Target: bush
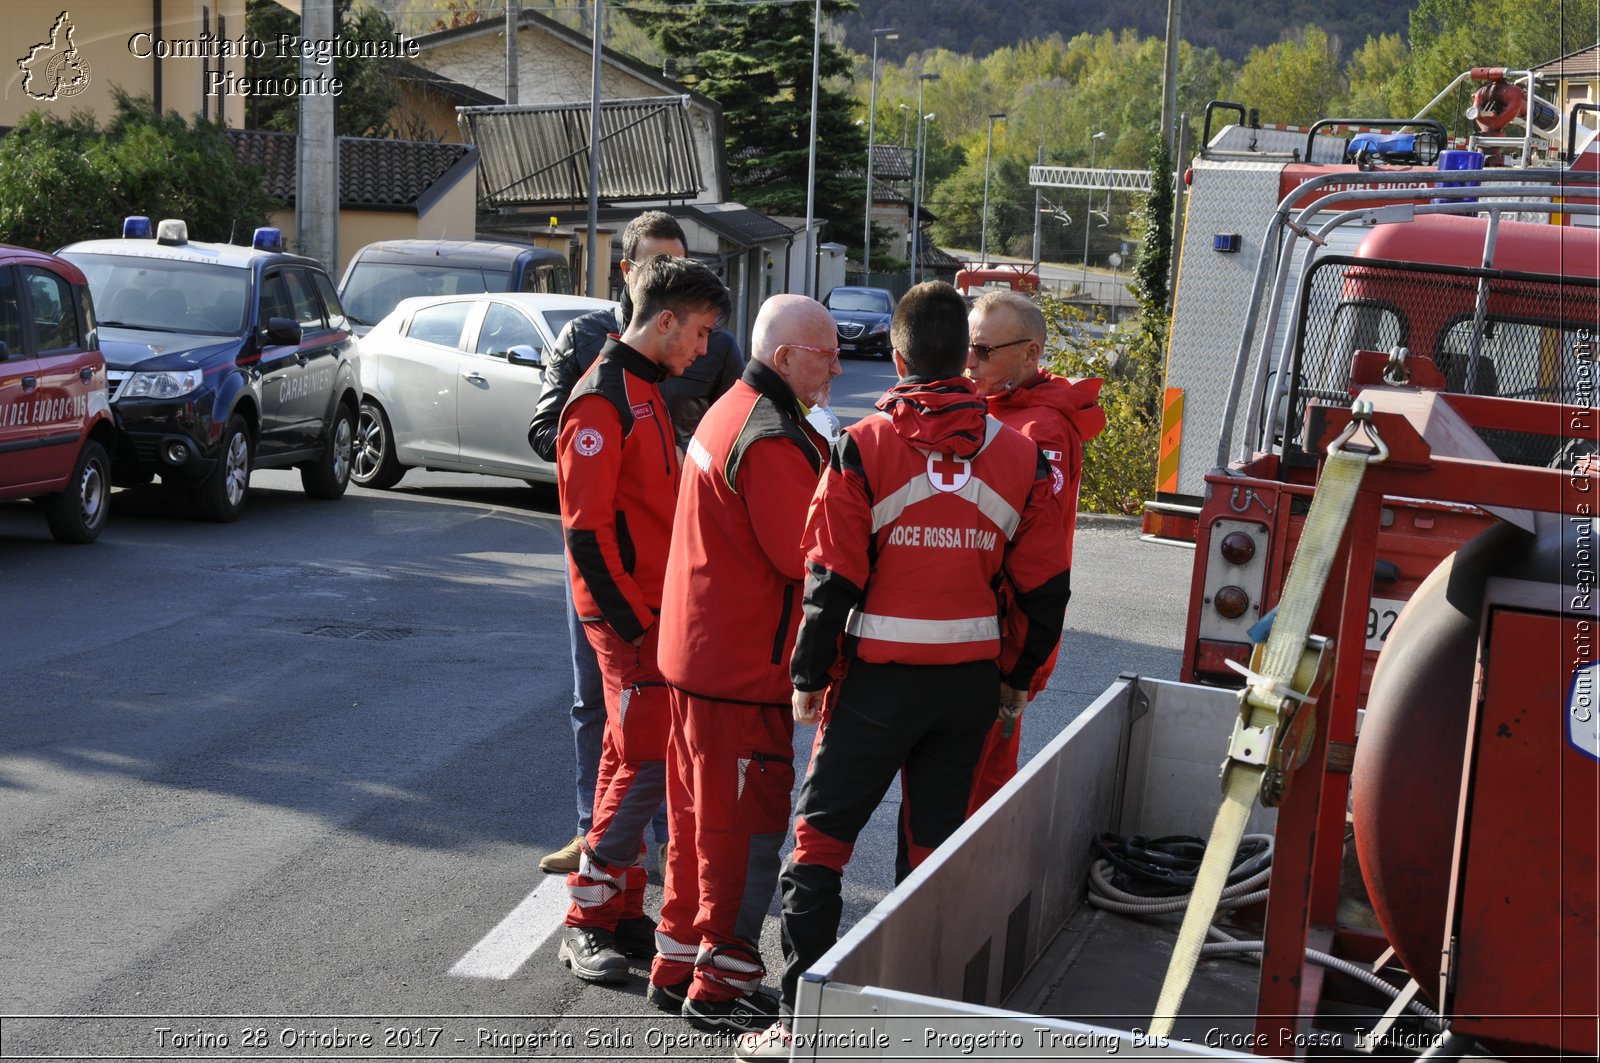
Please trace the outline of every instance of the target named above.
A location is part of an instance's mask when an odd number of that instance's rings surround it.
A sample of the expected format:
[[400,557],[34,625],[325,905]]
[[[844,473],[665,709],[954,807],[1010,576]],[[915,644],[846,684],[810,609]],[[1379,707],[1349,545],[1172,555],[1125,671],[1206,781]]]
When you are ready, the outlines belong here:
[[174,112],[157,114],[148,98],[132,98],[118,90],[115,115],[103,131],[88,113],[77,113],[65,120],[34,110],[0,140],[0,241],[49,250],[76,240],[118,236],[123,218],[131,214],[185,219],[192,239],[214,241],[245,238],[280,205],[264,191],[259,169],[241,164],[221,125],[196,118],[189,123]]
[[1162,369],[1158,328],[1141,326],[1095,336],[1087,329],[1104,322],[1091,322],[1081,308],[1044,294],[1037,299],[1048,324],[1045,365],[1053,372],[1075,378],[1097,376],[1105,379],[1099,402],[1107,417],[1106,429],[1086,446],[1079,505],[1082,512],[1140,514],[1143,501],[1153,495],[1159,434]]

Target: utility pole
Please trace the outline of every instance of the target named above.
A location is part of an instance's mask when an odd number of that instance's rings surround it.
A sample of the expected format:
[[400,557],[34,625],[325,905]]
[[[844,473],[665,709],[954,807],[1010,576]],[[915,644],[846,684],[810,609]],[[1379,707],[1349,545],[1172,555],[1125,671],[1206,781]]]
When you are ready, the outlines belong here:
[[1177,85],[1180,32],[1181,0],[1168,0],[1164,64],[1163,91],[1161,113],[1161,131],[1170,156],[1177,166],[1177,147],[1175,134]]
[[[1035,185],[1034,226],[1032,257],[1034,262],[1039,263],[1042,258],[1042,190]],[[1039,144],[1037,154],[1037,165],[1043,167],[1045,159],[1045,151],[1044,144]]]
[[504,104],[515,105],[518,101],[517,31],[520,18],[520,0],[506,0],[504,18],[506,42],[505,61],[505,85]]
[[[331,274],[338,272],[338,233],[339,187],[338,142],[335,133],[335,98],[325,93],[305,93],[299,97],[296,198],[296,252],[321,261]],[[335,37],[334,0],[303,0],[301,19],[302,40],[329,41]],[[321,71],[311,49],[307,49],[300,62],[300,77],[315,80]]]
[[588,232],[585,256],[587,265],[587,292],[590,297],[599,297],[599,265],[597,259],[598,231],[598,191],[600,179],[601,131],[601,88],[603,0],[593,0],[592,76],[590,125],[589,162]]
[[805,252],[806,256],[803,295],[815,297],[815,262],[816,248],[814,226],[815,194],[815,178],[817,154],[818,97],[820,54],[820,0],[814,0],[814,29],[810,116],[810,145],[808,161],[807,195],[805,225]]

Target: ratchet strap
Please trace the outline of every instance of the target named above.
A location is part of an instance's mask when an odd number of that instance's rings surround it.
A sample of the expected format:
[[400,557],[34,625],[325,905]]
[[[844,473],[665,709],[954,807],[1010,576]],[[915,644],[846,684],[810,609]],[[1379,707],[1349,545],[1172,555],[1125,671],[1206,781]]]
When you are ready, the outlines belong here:
[[[1218,811],[1149,1028],[1152,1037],[1169,1037],[1197,962],[1256,798],[1271,808],[1281,801],[1289,775],[1306,761],[1314,728],[1314,705],[1331,663],[1331,641],[1309,635],[1311,625],[1367,466],[1383,461],[1389,452],[1371,425],[1371,403],[1356,402],[1350,424],[1330,446],[1267,640],[1257,645],[1248,668],[1234,665],[1247,679],[1239,695],[1240,710],[1222,767],[1223,801]],[[1363,425],[1375,448],[1372,452],[1350,451],[1344,447]]]

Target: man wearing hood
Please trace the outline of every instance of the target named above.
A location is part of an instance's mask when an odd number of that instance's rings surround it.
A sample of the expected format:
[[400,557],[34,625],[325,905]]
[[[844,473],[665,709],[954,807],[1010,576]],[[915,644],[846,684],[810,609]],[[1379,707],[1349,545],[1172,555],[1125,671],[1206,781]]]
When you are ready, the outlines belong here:
[[[876,403],[877,411],[843,431],[814,497],[801,540],[807,565],[802,620],[791,661],[793,718],[814,724],[827,701],[827,713],[796,808],[795,847],[781,874],[783,969],[781,1019],[766,1030],[741,1037],[739,1059],[788,1058],[798,978],[838,939],[842,871],[856,839],[897,774],[903,773],[902,821],[914,866],[955,830],[963,820],[979,749],[996,717],[1020,713],[1033,678],[1060,636],[1068,590],[1063,531],[1049,467],[1035,443],[986,414],[986,403],[962,372],[969,345],[965,301],[951,285],[935,281],[916,286],[900,301],[890,328],[899,383]],[[1002,627],[996,588],[1004,581],[1014,588],[1012,607],[1026,619]]]
[[[1046,335],[1045,317],[1034,300],[1013,291],[992,291],[979,298],[968,316],[970,339],[965,373],[988,403],[989,415],[1023,433],[1037,444],[1050,464],[1053,494],[1060,507],[1066,546],[1065,563],[1070,570],[1083,461],[1083,446],[1106,426],[1106,415],[1096,402],[1103,382],[1099,377],[1072,380],[1040,368]],[[977,809],[1016,773],[1020,741],[1019,720],[997,721],[984,740],[969,805],[969,814]],[[1045,686],[1057,662],[1055,651],[1036,673],[1027,693],[1030,702]],[[1018,615],[1008,611],[1008,624]]]
[[[609,337],[621,334],[629,325],[634,310],[626,281],[637,265],[654,255],[686,256],[686,236],[676,219],[662,211],[646,211],[631,221],[623,231],[621,272],[624,282],[620,308],[593,311],[569,322],[557,339],[543,372],[543,385],[529,429],[530,446],[541,459],[555,463],[560,414],[576,384],[600,354]],[[568,622],[574,677],[574,699],[570,710],[576,757],[577,834],[568,844],[542,857],[539,867],[547,873],[568,873],[577,870],[583,836],[592,827],[592,813],[605,719],[598,665],[572,606],[571,583],[567,584]],[[685,448],[699,421],[712,402],[732,387],[742,372],[743,360],[734,337],[721,327],[712,333],[705,353],[680,375],[665,379],[660,388],[672,415],[679,448]],[[666,841],[666,820],[664,814],[655,819],[656,842]],[[647,953],[652,947],[646,940],[638,950]]]

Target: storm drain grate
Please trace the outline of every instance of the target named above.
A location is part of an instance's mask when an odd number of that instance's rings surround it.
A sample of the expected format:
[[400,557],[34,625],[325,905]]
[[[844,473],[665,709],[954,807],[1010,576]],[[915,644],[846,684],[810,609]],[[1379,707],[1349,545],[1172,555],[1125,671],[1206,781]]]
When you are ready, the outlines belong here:
[[318,637],[372,641],[393,641],[409,637],[413,632],[409,629],[397,629],[336,625],[324,625],[304,632],[305,634]]

